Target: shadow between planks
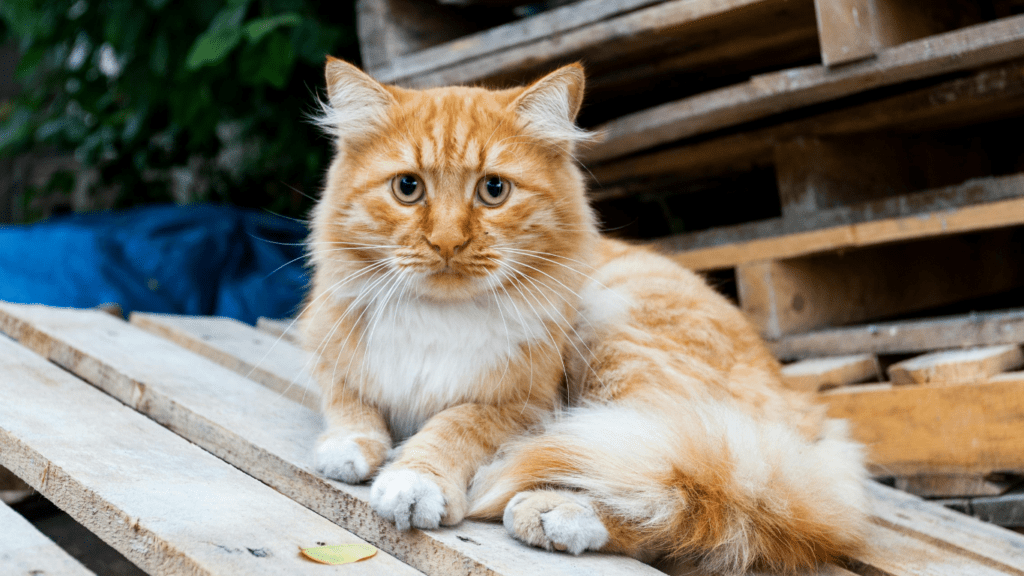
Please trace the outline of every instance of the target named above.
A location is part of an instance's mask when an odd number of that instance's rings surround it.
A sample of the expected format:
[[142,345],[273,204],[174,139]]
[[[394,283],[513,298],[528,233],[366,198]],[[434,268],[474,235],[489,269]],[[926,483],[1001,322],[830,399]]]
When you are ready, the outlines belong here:
[[[268,484],[425,572],[433,574],[536,574],[541,565],[545,574],[659,574],[655,569],[625,558],[593,554],[573,557],[549,553],[515,544],[497,524],[466,522],[457,527],[433,531],[401,533],[374,515],[367,504],[368,487],[341,484],[319,478],[311,471],[310,448],[320,426],[315,416],[307,409],[171,343],[149,335],[118,320],[88,312],[2,304],[0,308],[0,329],[61,365]],[[874,503],[872,546],[850,565],[855,572],[866,574],[1023,574],[1016,561],[1024,552],[1024,538],[926,503],[873,483],[868,487]],[[840,574],[835,567],[823,567],[821,573]]]

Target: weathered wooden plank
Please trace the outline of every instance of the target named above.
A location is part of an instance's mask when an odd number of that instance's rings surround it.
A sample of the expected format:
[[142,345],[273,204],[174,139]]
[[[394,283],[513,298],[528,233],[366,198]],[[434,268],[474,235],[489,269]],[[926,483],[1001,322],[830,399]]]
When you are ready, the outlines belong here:
[[773,114],[843,97],[880,87],[969,69],[1024,56],[1024,15],[1019,15],[918,40],[880,51],[876,58],[833,69],[820,65],[790,69],[756,76],[747,82],[680,100],[620,118],[598,127],[606,136],[603,141],[583,151],[583,161],[592,162],[614,158],[655,146],[757,119]]
[[[925,212],[904,216],[866,221],[795,233],[689,250],[671,255],[680,264],[695,270],[721,269],[758,261],[790,258],[823,252],[870,246],[886,243],[1012,226],[1024,223],[1024,198],[1015,198],[931,212]],[[992,179],[992,188],[1008,186],[1015,190],[1024,183],[1019,175],[1004,179]],[[670,238],[650,243],[660,249],[676,250]],[[966,186],[977,186],[973,183]]]
[[880,370],[877,358],[872,354],[860,354],[848,356],[840,356],[806,359],[783,367],[782,373],[787,385],[795,389],[814,392],[824,389],[865,381],[880,376]]
[[890,383],[849,386],[822,392],[819,397],[826,406],[831,417],[849,419],[854,438],[868,446],[869,458],[875,472],[881,475],[909,476],[919,474],[1014,472],[1024,472],[1024,452],[1021,448],[1021,439],[1024,435],[1024,372],[1004,373],[983,383],[934,384],[927,386],[895,386]]
[[94,574],[43,534],[24,518],[6,505],[0,502],[0,569],[5,574],[12,576],[44,576],[48,574],[74,576],[88,576]]
[[976,498],[971,501],[972,514],[985,521],[1001,526],[1019,528],[1024,527],[1024,493],[1015,493],[1001,496]]
[[1024,285],[1024,267],[1018,265],[1024,258],[1024,229],[1007,229],[968,236],[937,238],[926,241],[887,245],[836,254],[822,254],[787,260],[757,262],[736,267],[736,280],[741,308],[766,337],[773,338],[829,326],[842,325],[915,311],[1006,291]]
[[320,406],[320,389],[310,375],[311,357],[290,343],[264,335],[241,322],[230,318],[173,315],[134,312],[129,322],[151,333],[164,338],[208,358],[232,371],[254,380],[311,409],[318,410]]
[[948,474],[930,474],[895,478],[895,488],[923,497],[934,498],[942,498],[992,496],[1000,495],[1007,491],[1015,482],[1010,480],[991,479],[984,475]]
[[[7,400],[0,405],[0,461],[65,511],[144,570],[154,575],[293,574],[322,574],[322,568],[300,557],[297,549],[321,542],[362,544],[362,540],[127,407],[8,339],[0,339],[0,395]],[[350,566],[352,574],[419,573],[383,552],[370,562]]]
[[394,59],[478,30],[480,26],[463,17],[455,10],[420,0],[357,0],[356,5],[357,27],[363,64],[370,70],[387,64]]
[[382,82],[393,82],[498,52],[506,51],[514,47],[544,39],[553,35],[561,35],[579,28],[657,3],[662,0],[583,0],[568,6],[562,6],[522,19],[469,35],[386,62],[381,66],[374,66],[368,71]]
[[[542,19],[537,31],[517,37],[523,26],[506,25],[507,39],[496,41],[493,35],[465,40],[478,55],[461,56],[462,40],[411,57],[408,65],[400,58],[392,70],[378,69],[374,76],[381,80],[415,88],[425,88],[452,84],[521,82],[560,63],[583,59],[595,80],[605,70],[621,71],[623,61],[645,65],[652,54],[658,54],[658,70],[694,68],[719,59],[735,58],[738,53],[756,54],[773,46],[788,46],[802,42],[813,45],[816,34],[812,3],[807,0],[671,0],[632,10],[617,11],[613,6],[608,8],[606,19],[591,20],[579,15],[565,21],[564,29],[543,33],[551,19]],[[772,29],[751,35],[752,30],[769,23]],[[443,52],[455,48],[458,60],[453,61]],[[680,44],[686,44],[687,51],[678,50]],[[490,43],[495,49],[484,48]]]
[[[710,269],[728,267],[765,257],[780,258],[804,255],[809,250],[836,250],[853,247],[850,243],[855,242],[859,246],[876,242],[886,242],[885,228],[859,227],[855,225],[873,221],[884,220],[913,223],[919,216],[931,214],[937,218],[967,206],[1014,199],[1024,196],[1024,174],[1008,176],[981,178],[958,185],[785,217],[711,229],[706,231],[651,240],[648,244],[665,252],[684,253],[676,256],[695,269]],[[795,236],[810,233],[800,237],[811,242],[806,247],[792,240]],[[720,250],[716,248],[735,244],[735,249]],[[930,236],[933,231],[926,228],[921,231]]]
[[466,521],[456,527],[429,531],[398,532],[393,524],[379,518],[369,506],[369,485],[351,486],[319,477],[314,471],[312,446],[322,427],[318,414],[187,350],[116,319],[96,312],[0,304],[0,330],[117,398],[295,500],[428,574],[446,575],[456,572],[469,575],[532,576],[540,564],[550,575],[582,575],[660,574],[656,570],[629,558],[592,554],[572,557],[523,546],[511,539],[500,525]]
[[788,336],[768,343],[775,355],[783,359],[805,358],[830,354],[853,354],[860,353],[893,354],[917,353],[940,349],[1024,343],[1024,308],[994,312],[976,313],[929,319],[881,323],[824,330]]
[[867,488],[874,505],[874,522],[891,527],[901,532],[914,534],[921,538],[938,542],[942,545],[955,547],[966,555],[973,555],[976,561],[1014,574],[1024,575],[1020,560],[1024,555],[1024,537],[1001,528],[924,501],[920,498],[874,482],[867,482]]
[[1018,345],[1001,345],[967,350],[946,350],[923,355],[896,363],[888,368],[888,374],[894,384],[918,384],[981,381],[995,375],[1024,365],[1024,354]]
[[294,344],[300,343],[295,320],[284,320],[261,317],[257,320],[256,328],[275,337],[281,337]]

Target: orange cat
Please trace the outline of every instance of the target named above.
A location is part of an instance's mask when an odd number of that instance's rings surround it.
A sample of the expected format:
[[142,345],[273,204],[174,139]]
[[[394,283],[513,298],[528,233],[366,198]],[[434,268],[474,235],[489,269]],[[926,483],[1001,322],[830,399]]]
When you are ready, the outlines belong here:
[[462,87],[417,91],[382,85],[341,60],[329,59],[326,70],[329,100],[319,121],[336,139],[336,156],[314,215],[311,252],[316,274],[303,318],[305,346],[316,355],[315,376],[322,388],[327,429],[316,446],[317,468],[324,475],[355,484],[373,478],[371,504],[401,529],[456,524],[466,517],[502,520],[511,536],[530,545],[575,553],[596,549],[645,559],[687,558],[712,571],[733,575],[754,567],[792,572],[849,553],[859,547],[867,520],[861,447],[848,440],[843,422],[827,419],[808,396],[784,388],[777,363],[740,313],[694,274],[651,252],[599,236],[572,149],[589,135],[573,125],[583,97],[584,75],[578,64],[561,68],[529,86],[499,91]]

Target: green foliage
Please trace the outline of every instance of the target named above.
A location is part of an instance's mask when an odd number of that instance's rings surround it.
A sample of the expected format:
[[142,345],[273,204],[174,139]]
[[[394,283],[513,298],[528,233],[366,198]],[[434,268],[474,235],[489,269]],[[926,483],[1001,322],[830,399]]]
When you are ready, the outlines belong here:
[[3,0],[0,4],[0,39],[15,40],[22,56],[15,74],[22,91],[13,102],[0,103],[0,157],[40,148],[70,149],[82,164],[100,169],[99,187],[119,189],[118,206],[171,200],[176,175],[186,175],[200,199],[263,207],[286,214],[303,215],[310,202],[302,193],[314,195],[329,159],[330,145],[304,117],[313,109],[315,88],[322,85],[322,67],[327,53],[353,61],[357,60],[353,2],[321,3],[308,0],[76,0]]

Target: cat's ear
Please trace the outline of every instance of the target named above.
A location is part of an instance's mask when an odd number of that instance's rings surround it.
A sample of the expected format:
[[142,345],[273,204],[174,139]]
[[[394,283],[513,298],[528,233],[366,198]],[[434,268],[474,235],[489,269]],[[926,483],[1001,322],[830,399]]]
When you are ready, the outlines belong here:
[[329,133],[342,139],[366,132],[367,128],[379,123],[386,115],[388,108],[396,103],[394,96],[381,84],[356,67],[342,60],[328,56],[325,71],[328,99],[328,103],[321,102],[322,113],[316,119],[316,123]]
[[525,120],[529,128],[544,140],[572,143],[590,139],[591,134],[577,127],[574,122],[582,103],[585,82],[583,68],[578,64],[570,64],[552,72],[526,88],[523,92],[513,103],[514,108],[519,116]]

